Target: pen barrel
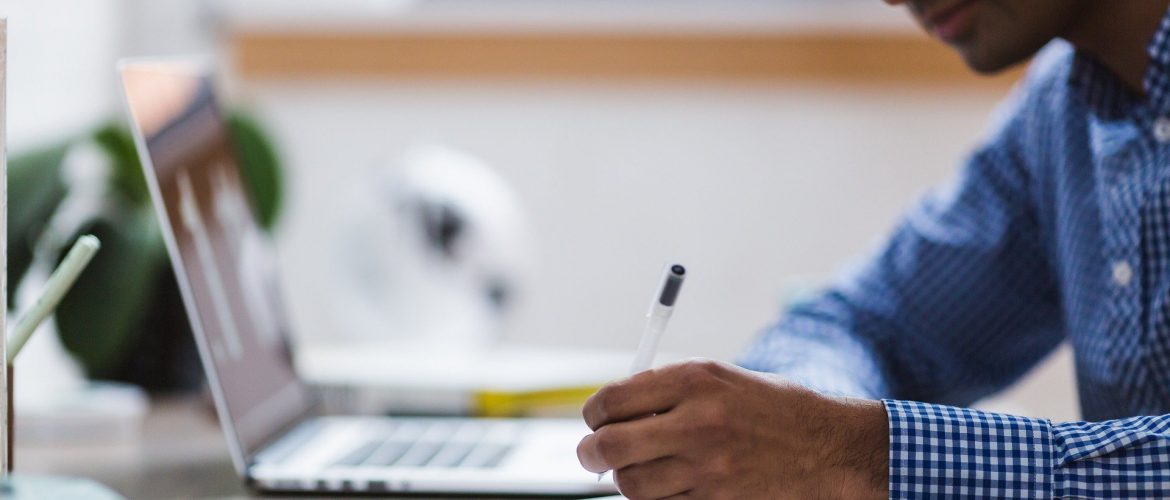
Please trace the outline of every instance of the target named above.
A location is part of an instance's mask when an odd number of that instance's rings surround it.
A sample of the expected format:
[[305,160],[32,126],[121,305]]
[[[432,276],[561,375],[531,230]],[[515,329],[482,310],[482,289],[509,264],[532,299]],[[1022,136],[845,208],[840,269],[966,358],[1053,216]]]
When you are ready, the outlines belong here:
[[650,368],[657,351],[659,341],[665,329],[671,314],[670,308],[654,308],[648,316],[647,324],[630,369],[631,374],[637,373]]

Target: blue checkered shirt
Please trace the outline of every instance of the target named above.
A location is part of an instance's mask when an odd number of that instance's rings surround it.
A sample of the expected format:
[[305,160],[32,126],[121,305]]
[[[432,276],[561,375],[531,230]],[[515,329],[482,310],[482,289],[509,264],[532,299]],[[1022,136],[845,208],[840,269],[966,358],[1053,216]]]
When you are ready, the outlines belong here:
[[[824,293],[791,309],[776,325],[763,333],[739,361],[744,367],[786,375],[827,392],[883,399],[890,420],[889,485],[891,498],[958,497],[1005,498],[1170,498],[1170,15],[1148,47],[1152,59],[1144,81],[1145,97],[1132,93],[1105,68],[1063,42],[1054,42],[1037,57],[1024,81],[1000,109],[988,136],[951,183],[927,195],[907,214],[877,253],[833,282]],[[961,408],[1014,382],[1064,340],[1073,345],[1084,421],[1063,423]]]

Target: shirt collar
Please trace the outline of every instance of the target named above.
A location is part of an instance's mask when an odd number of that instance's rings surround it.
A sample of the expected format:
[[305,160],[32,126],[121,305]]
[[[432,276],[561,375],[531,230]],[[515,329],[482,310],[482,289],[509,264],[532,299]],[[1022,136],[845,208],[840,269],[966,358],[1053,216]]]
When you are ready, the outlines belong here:
[[[1088,106],[1099,115],[1107,117],[1119,117],[1131,112],[1139,100],[1114,74],[1089,55],[1081,51],[1077,51],[1073,59],[1068,81],[1073,89]],[[1162,19],[1154,36],[1146,48],[1151,60],[1143,80],[1147,103],[1157,115],[1170,114],[1170,10]]]
[[1162,116],[1170,112],[1170,12],[1162,20],[1156,33],[1149,45],[1147,50],[1150,57],[1150,64],[1145,75],[1144,84],[1148,99],[1156,112]]

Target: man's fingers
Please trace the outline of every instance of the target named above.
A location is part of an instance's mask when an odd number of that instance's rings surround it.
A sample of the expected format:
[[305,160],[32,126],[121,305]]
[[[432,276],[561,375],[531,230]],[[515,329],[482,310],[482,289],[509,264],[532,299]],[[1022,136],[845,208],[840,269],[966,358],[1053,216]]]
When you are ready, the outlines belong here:
[[606,385],[588,399],[583,407],[582,414],[586,423],[591,429],[596,430],[604,425],[627,420],[638,417],[667,411],[681,400],[681,394],[674,388],[666,375],[659,370],[648,370],[623,380]]
[[679,457],[666,457],[651,461],[628,466],[614,471],[615,483],[623,496],[632,500],[675,498],[685,498],[688,492],[695,487],[695,476],[689,464]]
[[601,472],[620,469],[636,463],[646,462],[678,453],[686,446],[686,438],[679,435],[678,417],[667,413],[632,421],[609,424],[582,439],[577,448],[578,458],[584,468],[592,472]]
[[587,425],[594,430],[611,423],[624,421],[639,417],[668,411],[688,396],[694,396],[697,388],[708,379],[713,379],[713,373],[719,369],[717,363],[708,361],[690,361],[641,372],[623,380],[606,385],[588,399],[583,408],[582,414]]

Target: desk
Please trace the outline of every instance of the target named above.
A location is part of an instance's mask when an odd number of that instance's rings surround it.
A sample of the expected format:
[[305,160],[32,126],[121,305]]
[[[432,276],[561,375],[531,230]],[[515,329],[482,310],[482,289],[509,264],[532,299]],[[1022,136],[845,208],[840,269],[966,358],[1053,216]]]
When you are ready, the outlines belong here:
[[129,498],[176,498],[247,497],[247,492],[234,472],[224,438],[210,404],[199,397],[156,400],[144,422],[140,440],[136,443],[98,444],[40,444],[23,442],[17,437],[14,461],[16,473],[78,476],[93,479]]
[[200,398],[189,397],[155,400],[145,420],[139,442],[113,445],[105,444],[87,444],[43,445],[24,443],[17,439],[14,460],[17,474],[62,475],[84,477],[102,483],[128,498],[262,498],[247,491],[233,469],[225,440],[209,400]]

